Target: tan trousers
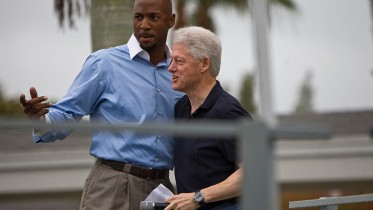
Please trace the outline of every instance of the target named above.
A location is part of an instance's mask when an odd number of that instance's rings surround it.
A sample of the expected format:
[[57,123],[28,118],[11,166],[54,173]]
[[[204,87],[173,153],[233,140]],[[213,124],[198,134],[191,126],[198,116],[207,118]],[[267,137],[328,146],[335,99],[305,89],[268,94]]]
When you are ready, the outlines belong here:
[[172,191],[175,192],[169,179],[147,179],[131,175],[124,172],[117,171],[105,166],[96,163],[87,178],[85,183],[80,205],[80,210],[140,210],[140,202],[144,200],[150,193],[154,189],[161,183]]

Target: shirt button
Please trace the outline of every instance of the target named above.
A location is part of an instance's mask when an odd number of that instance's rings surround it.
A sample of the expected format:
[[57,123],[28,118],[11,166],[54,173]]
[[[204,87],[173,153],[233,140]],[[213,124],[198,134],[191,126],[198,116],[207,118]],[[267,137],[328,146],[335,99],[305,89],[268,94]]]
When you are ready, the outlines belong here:
[[157,91],[160,92],[160,88],[157,88]]
[[157,158],[156,157],[155,162],[159,162],[159,159]]

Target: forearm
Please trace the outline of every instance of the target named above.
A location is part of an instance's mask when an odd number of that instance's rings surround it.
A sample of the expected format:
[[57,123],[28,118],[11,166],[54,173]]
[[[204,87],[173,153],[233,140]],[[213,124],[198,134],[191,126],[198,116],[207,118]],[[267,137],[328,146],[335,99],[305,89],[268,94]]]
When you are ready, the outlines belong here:
[[[33,138],[36,143],[41,143],[53,142],[58,139],[61,140],[66,138],[72,131],[72,129],[67,129],[63,128],[59,129],[55,128],[53,129],[42,127],[37,129],[33,129]],[[54,117],[53,121],[47,113],[45,116],[45,123],[48,124],[57,124],[62,123],[60,124],[71,122],[75,123],[76,122],[72,119],[64,118],[62,117],[68,117],[68,115],[66,115],[54,116]]]
[[225,180],[219,183],[203,189],[201,189],[201,191],[204,196],[204,201],[207,203],[233,198],[239,196],[242,182],[242,170],[243,169],[239,168]]

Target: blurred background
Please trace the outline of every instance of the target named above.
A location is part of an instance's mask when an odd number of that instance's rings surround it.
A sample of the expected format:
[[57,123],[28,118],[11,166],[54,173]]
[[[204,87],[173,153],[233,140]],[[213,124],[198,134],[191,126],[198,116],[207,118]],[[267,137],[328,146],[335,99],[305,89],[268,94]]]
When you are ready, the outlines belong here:
[[[325,196],[337,196],[373,193],[373,15],[373,0],[272,0],[270,6],[269,50],[274,112],[280,123],[298,123],[327,124],[333,128],[333,137],[328,140],[304,141],[300,142],[283,140],[276,143],[275,151],[276,163],[276,177],[281,189],[280,203],[281,209],[287,209],[289,201],[318,198]],[[63,97],[87,57],[93,51],[126,43],[132,32],[132,15],[133,1],[127,0],[53,0],[41,0],[37,1],[19,0],[8,1],[2,0],[0,4],[0,57],[1,61],[0,80],[0,116],[4,122],[8,119],[23,119],[22,109],[18,102],[20,93],[27,93],[31,86],[36,87],[40,95],[48,96],[52,103]],[[84,181],[94,160],[89,156],[90,134],[86,131],[76,131],[67,140],[49,144],[33,144],[30,129],[15,128],[11,129],[0,129],[0,209],[58,209],[77,209]],[[255,114],[258,108],[255,78],[257,72],[254,51],[252,18],[246,0],[174,0],[174,9],[178,16],[176,28],[188,25],[199,25],[213,30],[221,38],[223,49],[221,71],[218,78],[226,90],[238,98],[251,113]],[[373,209],[372,203],[342,205],[339,209]]]

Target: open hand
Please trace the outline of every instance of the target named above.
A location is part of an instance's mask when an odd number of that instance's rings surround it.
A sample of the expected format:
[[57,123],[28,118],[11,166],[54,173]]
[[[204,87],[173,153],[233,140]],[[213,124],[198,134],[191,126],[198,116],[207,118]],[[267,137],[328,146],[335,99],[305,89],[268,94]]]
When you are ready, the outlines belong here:
[[48,113],[48,108],[53,104],[44,102],[48,99],[46,96],[42,96],[38,97],[38,93],[34,87],[31,87],[30,90],[31,99],[26,101],[25,94],[21,94],[20,98],[20,102],[22,105],[25,113],[29,119],[39,119],[44,121],[45,119],[45,114]]

